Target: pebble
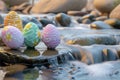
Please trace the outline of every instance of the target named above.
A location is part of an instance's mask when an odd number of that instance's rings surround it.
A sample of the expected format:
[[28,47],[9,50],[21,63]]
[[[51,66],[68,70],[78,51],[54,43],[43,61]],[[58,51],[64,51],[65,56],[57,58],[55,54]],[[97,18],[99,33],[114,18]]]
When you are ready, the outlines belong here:
[[79,23],[82,23],[83,19],[81,17],[77,19],[78,24]]
[[93,21],[94,21],[95,16],[90,14],[88,14],[82,17],[83,21],[85,19],[89,19]]
[[31,22],[35,23],[39,28],[40,29],[44,28],[43,27],[42,23],[40,22],[39,21],[37,18],[31,17],[33,18],[27,17],[22,17],[22,21],[23,27],[28,23]]
[[2,16],[0,14],[0,24],[3,24],[4,22],[4,20]]
[[84,24],[91,24],[93,22],[89,19],[85,19],[81,22]]
[[91,11],[90,14],[96,16],[94,17],[99,17],[101,15],[100,12],[96,11]]
[[88,14],[88,12],[76,11],[68,11],[67,14],[73,16],[83,16],[87,14]]
[[98,17],[94,20],[99,21],[103,21],[109,18],[106,16],[101,16],[99,17]]
[[62,13],[60,13],[55,16],[55,20],[62,26],[70,26],[71,22],[71,18],[66,14]]
[[22,17],[22,19],[21,17],[23,26],[24,28],[26,24],[30,22],[30,19],[27,17]]
[[30,19],[30,21],[35,23],[39,28],[40,29],[44,28],[41,26],[43,26],[39,21],[38,19],[37,21],[37,19],[33,17],[33,18]]
[[42,24],[43,26],[44,27],[49,24],[54,24],[53,21],[46,18],[43,18],[39,20]]
[[96,21],[92,23],[91,23],[90,27],[94,29],[112,29],[112,27],[104,22],[102,21]]

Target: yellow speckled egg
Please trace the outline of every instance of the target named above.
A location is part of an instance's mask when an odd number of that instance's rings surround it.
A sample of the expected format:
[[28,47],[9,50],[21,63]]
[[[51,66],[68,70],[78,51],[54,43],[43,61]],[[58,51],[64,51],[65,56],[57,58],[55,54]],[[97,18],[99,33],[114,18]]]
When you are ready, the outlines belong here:
[[4,26],[15,26],[16,27],[22,31],[23,30],[22,21],[18,14],[14,11],[10,11],[6,16],[4,20]]

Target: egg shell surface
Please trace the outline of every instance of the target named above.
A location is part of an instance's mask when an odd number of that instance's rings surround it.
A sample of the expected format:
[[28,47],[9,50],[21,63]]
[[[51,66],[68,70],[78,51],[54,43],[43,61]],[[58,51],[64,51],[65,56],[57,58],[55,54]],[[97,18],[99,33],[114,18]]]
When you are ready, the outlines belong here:
[[18,28],[11,26],[7,26],[3,28],[1,34],[2,40],[5,44],[7,46],[12,49],[16,49],[21,47],[22,46],[24,42],[24,38],[22,33]]
[[27,23],[29,24],[26,24],[25,28],[23,29],[23,33],[25,41],[24,42],[27,47],[35,47],[40,41],[41,36],[40,31],[38,27],[35,23],[31,22]]
[[14,11],[10,11],[6,16],[4,19],[4,26],[12,26],[16,27],[22,31],[23,29],[22,20],[18,14]]
[[57,47],[60,43],[60,36],[59,32],[55,26],[51,24],[48,24],[44,29],[42,33],[42,40],[46,45],[47,47],[53,49]]

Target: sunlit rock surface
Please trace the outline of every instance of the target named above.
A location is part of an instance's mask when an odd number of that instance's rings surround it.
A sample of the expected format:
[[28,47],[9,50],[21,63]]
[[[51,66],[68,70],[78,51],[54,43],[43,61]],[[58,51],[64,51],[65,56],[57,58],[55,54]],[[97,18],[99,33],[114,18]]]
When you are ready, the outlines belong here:
[[57,0],[40,0],[40,1],[36,3],[33,7],[31,11],[33,13],[47,13],[51,12],[55,13],[62,12],[66,12],[70,10],[75,10],[73,11],[77,10],[80,10],[86,6],[87,2],[87,0],[73,0],[75,1],[69,0],[65,0],[61,1]]

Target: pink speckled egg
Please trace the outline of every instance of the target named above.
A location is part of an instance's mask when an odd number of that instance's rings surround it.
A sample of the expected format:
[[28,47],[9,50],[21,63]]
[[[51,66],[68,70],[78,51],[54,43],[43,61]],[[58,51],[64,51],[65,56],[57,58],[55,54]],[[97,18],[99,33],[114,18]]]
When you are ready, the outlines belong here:
[[11,26],[7,26],[3,28],[1,34],[2,40],[5,44],[7,46],[12,49],[16,49],[21,47],[22,46],[24,42],[24,38],[22,33],[18,28]]
[[60,43],[60,36],[59,32],[55,26],[51,24],[48,24],[44,29],[42,33],[42,40],[48,48],[53,49],[55,49]]

